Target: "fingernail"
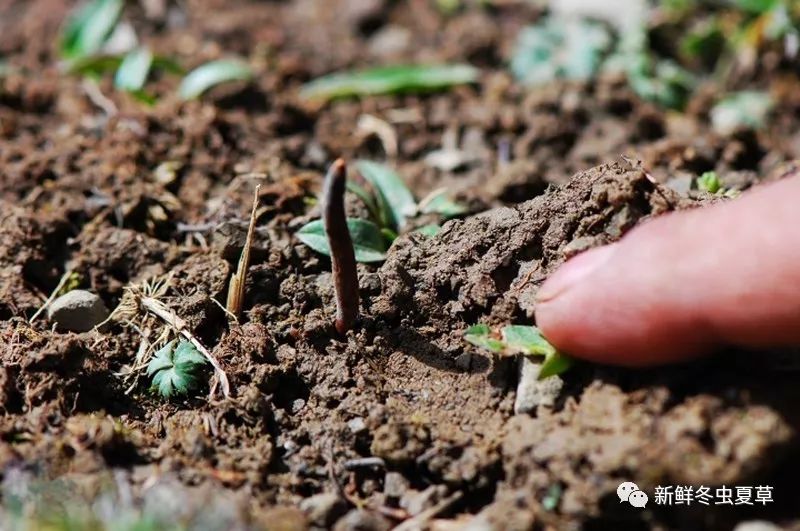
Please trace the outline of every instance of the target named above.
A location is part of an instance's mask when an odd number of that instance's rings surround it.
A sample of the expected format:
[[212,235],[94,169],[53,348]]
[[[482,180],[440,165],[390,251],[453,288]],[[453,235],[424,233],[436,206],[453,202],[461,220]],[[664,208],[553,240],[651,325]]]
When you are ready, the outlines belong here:
[[587,277],[606,262],[616,249],[616,245],[612,244],[590,250],[580,254],[569,260],[558,269],[555,274],[548,278],[539,290],[536,296],[537,302],[548,302],[560,296]]

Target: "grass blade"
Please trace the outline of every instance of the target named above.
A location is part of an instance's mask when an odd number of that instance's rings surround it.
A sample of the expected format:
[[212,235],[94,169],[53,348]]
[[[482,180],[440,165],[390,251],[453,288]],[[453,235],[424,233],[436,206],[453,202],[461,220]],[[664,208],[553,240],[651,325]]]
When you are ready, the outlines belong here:
[[246,277],[250,262],[251,251],[255,228],[259,198],[260,185],[256,185],[248,229],[245,241],[238,264],[237,270],[230,280],[226,304],[226,308],[233,316],[237,318],[241,312],[244,302]]
[[404,92],[437,90],[451,86],[476,82],[479,74],[479,70],[467,64],[455,64],[453,65],[432,66],[414,65],[381,67],[365,70],[330,74],[317,79],[303,86],[300,95],[303,99],[324,101],[335,98]]
[[153,54],[145,47],[141,47],[133,50],[126,55],[122,61],[115,75],[114,84],[118,89],[130,92],[137,92],[142,90],[146,82],[153,63]]
[[346,183],[347,190],[357,196],[364,204],[369,211],[370,214],[376,222],[381,222],[379,209],[370,193],[366,191],[363,187],[349,180]]
[[192,71],[184,78],[179,88],[179,96],[185,100],[195,99],[214,86],[233,81],[248,81],[254,78],[254,73],[248,64],[240,59],[220,59],[203,64]]
[[98,52],[112,32],[120,17],[124,6],[123,0],[95,0],[79,10],[69,20],[63,32],[60,45],[60,49],[63,56],[69,58],[76,58],[94,54]]
[[356,163],[359,172],[375,189],[382,204],[383,218],[392,228],[401,229],[405,226],[407,218],[415,215],[417,207],[414,197],[399,175],[387,166],[366,160],[361,160]]

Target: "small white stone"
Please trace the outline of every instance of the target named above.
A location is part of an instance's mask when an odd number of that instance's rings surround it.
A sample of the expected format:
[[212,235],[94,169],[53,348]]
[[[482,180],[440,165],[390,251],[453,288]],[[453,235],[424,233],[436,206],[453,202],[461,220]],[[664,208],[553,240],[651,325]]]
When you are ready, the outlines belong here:
[[758,520],[751,521],[747,521],[741,522],[734,527],[734,531],[779,531],[781,528],[772,523],[768,521]]
[[48,317],[51,322],[55,323],[58,329],[79,332],[89,331],[108,318],[109,312],[102,299],[95,294],[85,290],[73,290],[53,300],[48,309]]
[[366,430],[366,425],[364,419],[360,417],[355,417],[347,422],[348,427],[352,433],[357,434],[362,432]]
[[564,382],[558,375],[539,380],[539,375],[541,368],[541,363],[534,362],[527,356],[520,356],[519,366],[519,377],[514,408],[514,414],[531,413],[538,405],[553,406],[563,387]]

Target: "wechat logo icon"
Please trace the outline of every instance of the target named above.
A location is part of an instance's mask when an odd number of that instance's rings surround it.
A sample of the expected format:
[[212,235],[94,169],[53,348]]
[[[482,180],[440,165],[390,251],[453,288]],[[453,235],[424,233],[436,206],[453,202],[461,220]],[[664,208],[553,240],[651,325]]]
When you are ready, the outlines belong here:
[[622,482],[617,489],[617,494],[620,500],[620,503],[629,502],[633,507],[644,508],[648,502],[648,498],[647,494],[640,490],[636,484],[632,482]]

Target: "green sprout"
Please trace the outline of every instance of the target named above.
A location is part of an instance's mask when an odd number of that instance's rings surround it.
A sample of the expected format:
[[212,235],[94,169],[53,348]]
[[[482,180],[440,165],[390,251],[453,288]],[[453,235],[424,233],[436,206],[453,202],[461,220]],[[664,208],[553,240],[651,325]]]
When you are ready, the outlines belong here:
[[175,341],[173,340],[156,352],[147,367],[147,376],[152,378],[152,388],[157,390],[162,397],[169,398],[179,395],[185,395],[198,388],[201,382],[200,373],[207,362],[205,357],[187,340],[181,340],[175,347]]
[[523,29],[519,34],[510,67],[516,77],[525,84],[534,86],[548,83],[557,79],[578,80],[588,80],[596,74],[612,43],[611,34],[605,26],[592,21],[551,16],[543,19],[536,24]]
[[[769,49],[791,60],[792,46],[788,43],[800,40],[800,2],[793,0],[729,0],[714,2],[695,0],[671,0],[651,3],[653,7],[627,24],[618,24],[614,13],[597,14],[606,24],[585,18],[576,18],[556,12],[521,30],[511,58],[510,69],[517,79],[528,85],[540,85],[560,79],[584,81],[594,79],[601,71],[625,75],[630,87],[640,98],[674,110],[682,110],[702,80],[710,78],[724,87],[744,71],[752,73],[758,64],[752,59]],[[745,116],[720,111],[721,117],[734,119],[734,125],[757,127],[763,123],[763,101],[752,99],[746,102],[751,110]]]
[[478,324],[470,327],[464,332],[464,339],[474,345],[502,356],[509,356],[519,354],[530,356],[543,357],[539,378],[541,379],[561,374],[571,367],[573,363],[572,358],[559,351],[544,338],[538,328],[534,326],[516,325],[505,326],[498,337],[487,324]]
[[[444,220],[463,214],[466,208],[447,197],[445,189],[436,190],[418,203],[399,175],[388,166],[370,161],[363,160],[355,163],[359,172],[369,186],[365,187],[348,180],[347,189],[361,200],[369,213],[370,219],[347,218],[347,223],[353,242],[357,262],[379,262],[385,259],[388,248],[402,230],[408,227],[409,220],[420,214],[438,214]],[[322,220],[314,220],[302,227],[296,234],[298,239],[316,251],[327,256],[331,255]],[[439,229],[439,225],[429,224],[414,231],[426,236],[434,236]]]
[[121,16],[124,5],[124,0],[95,0],[83,6],[70,16],[61,36],[60,49],[61,55],[67,59],[75,59],[98,54],[113,33]]
[[343,97],[431,91],[458,85],[477,82],[479,70],[467,64],[455,64],[453,65],[407,65],[379,67],[365,70],[335,73],[314,80],[302,87],[300,97],[307,100],[325,101]]
[[182,81],[179,90],[180,97],[185,100],[195,99],[213,87],[225,83],[236,81],[250,81],[254,77],[254,73],[248,64],[240,59],[232,58],[212,61],[204,64],[191,71]]
[[723,188],[716,172],[712,171],[708,171],[699,176],[696,181],[698,189],[702,190],[711,194],[715,194]]
[[[124,7],[124,0],[94,0],[76,11],[69,19],[62,32],[60,43],[60,53],[66,61],[66,72],[96,79],[114,71],[114,87],[147,104],[153,105],[158,98],[145,90],[145,85],[155,72],[183,75],[185,70],[174,60],[153,53],[145,46],[137,47],[125,53],[116,54],[106,53],[107,44],[117,29]],[[255,76],[252,70],[242,59],[231,58],[212,61],[201,65],[184,77],[177,92],[183,100],[195,99],[214,86],[234,81],[249,81]]]
[[768,93],[757,91],[743,91],[730,94],[720,100],[711,110],[711,120],[714,130],[720,135],[729,135],[740,129],[758,129],[764,125],[773,106],[773,101]]

